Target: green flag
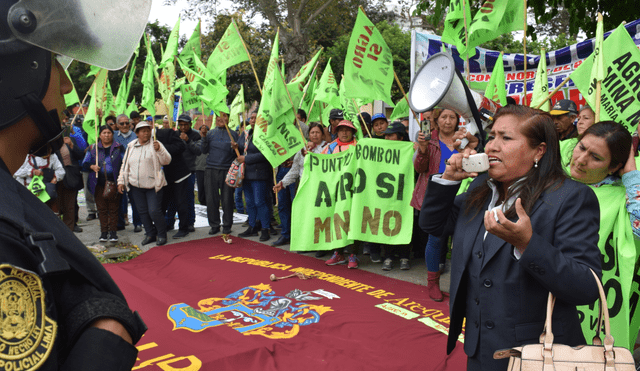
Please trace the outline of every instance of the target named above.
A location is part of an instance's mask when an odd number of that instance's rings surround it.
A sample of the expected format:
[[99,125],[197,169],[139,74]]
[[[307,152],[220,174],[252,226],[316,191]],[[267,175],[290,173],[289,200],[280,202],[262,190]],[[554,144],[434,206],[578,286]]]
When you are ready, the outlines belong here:
[[185,84],[180,87],[182,98],[182,107],[184,111],[188,111],[188,110],[196,108],[200,108],[200,100],[193,87],[193,85],[189,84]]
[[315,100],[326,103],[336,107],[341,107],[340,99],[338,95],[339,87],[337,83],[333,72],[330,64],[332,59],[329,59],[316,89],[316,93]]
[[168,63],[162,70],[162,72],[158,80],[158,89],[161,95],[164,102],[169,108],[173,107],[174,87],[175,71],[175,67],[173,63]]
[[241,88],[232,102],[231,105],[229,117],[229,123],[228,125],[231,130],[235,130],[239,127],[241,118],[240,117],[243,113],[245,108],[244,91],[243,85],[241,85]]
[[[291,98],[295,107],[300,107],[300,102],[303,96],[305,86],[309,76],[314,73],[316,64],[321,54],[322,50],[321,48],[315,55],[312,59],[302,66],[298,72],[291,80],[287,85],[287,88],[291,96]],[[282,71],[282,72],[284,76],[284,71]]]
[[126,92],[127,88],[127,77],[125,72],[123,74],[118,90],[115,100],[115,109],[117,114],[122,114],[126,108],[127,100]]
[[192,35],[182,50],[178,58],[179,58],[187,65],[193,68],[195,68],[194,54],[199,60],[201,57],[201,41],[200,20],[198,23],[192,34]]
[[591,78],[601,82],[605,77],[605,68],[603,50],[604,33],[603,28],[603,21],[602,16],[599,12],[597,27],[594,52],[593,53],[595,57],[591,72]]
[[411,198],[414,183],[413,154],[413,144],[409,142],[392,141],[373,139],[363,139],[343,152],[327,155],[308,153],[305,158],[303,173],[292,208],[293,215],[297,215],[292,221],[292,230],[297,231],[291,235],[291,251],[304,251],[327,250],[346,246],[357,240],[396,245],[406,244],[410,242],[412,233],[413,211],[408,202]]
[[321,117],[322,109],[321,102],[316,102],[316,87],[318,83],[317,75],[310,78],[305,88],[306,93],[303,99],[300,104],[300,108],[304,110],[307,114],[307,119],[311,122],[316,121],[320,121]]
[[27,187],[29,191],[30,191],[36,196],[44,203],[50,200],[50,196],[46,191],[46,187],[43,181],[43,175],[38,175],[33,177],[31,181]]
[[[466,58],[467,56],[462,53],[466,48],[465,41],[465,15],[467,20],[467,27],[471,19],[470,0],[451,0],[449,7],[449,10],[445,19],[444,28],[442,35],[442,41],[456,46],[461,58]],[[471,48],[468,57],[472,57],[476,54],[475,48]]]
[[115,102],[115,98],[113,95],[110,82],[107,78],[107,82],[104,93],[103,122],[100,124],[104,124],[104,118],[109,115],[117,115]]
[[180,60],[179,61],[182,69],[196,94],[207,106],[212,107],[216,106],[225,98],[228,93],[227,88],[223,85],[220,82],[215,75],[206,68],[199,58],[193,58],[196,64],[197,72],[187,66]]
[[258,111],[256,123],[254,127],[254,136],[253,141],[256,146],[272,165],[272,167],[276,167],[292,156],[304,146],[304,139],[298,129],[294,126],[295,114],[291,102],[286,95],[286,87],[277,63],[278,35],[276,35],[264,85],[262,97]]
[[[137,66],[134,64],[130,72],[129,73],[128,79],[126,92],[125,97],[125,102],[127,101],[129,96],[130,96],[131,88],[135,74]],[[135,63],[135,58],[134,61]]]
[[146,56],[145,65],[141,81],[143,85],[143,91],[140,104],[149,111],[149,112],[153,117],[155,114],[155,84],[156,64],[151,48],[149,37],[145,36],[147,54]]
[[166,47],[164,51],[160,62],[157,68],[165,68],[168,64],[172,64],[175,56],[178,54],[178,44],[179,38],[180,16],[170,34]]
[[339,85],[339,95],[341,103],[341,107],[343,111],[343,115],[346,120],[353,122],[356,129],[355,137],[359,140],[363,138],[366,133],[362,133],[359,123],[359,117],[360,107],[371,102],[353,98],[348,97],[345,93],[346,88],[345,79],[342,79]]
[[389,121],[392,122],[401,118],[406,117],[410,115],[410,108],[407,99],[403,98],[401,100],[397,102],[395,107],[392,113],[389,118]]
[[72,91],[69,93],[64,95],[65,101],[65,106],[69,107],[70,106],[77,104],[75,103],[80,103],[80,101],[76,90],[70,75],[69,74],[67,70],[65,70],[65,74],[66,73],[69,80],[72,84]]
[[[468,48],[473,50],[477,46],[494,39],[501,35],[515,31],[524,29],[524,2],[520,0],[487,0],[474,17],[469,27],[468,36]],[[461,49],[463,50],[458,49],[461,55],[466,52],[466,48]],[[470,49],[471,55],[475,54]]]
[[[603,53],[605,70],[605,77],[602,82],[600,121],[612,120],[623,124],[631,133],[635,133],[640,116],[640,100],[636,98],[640,88],[640,76],[637,72],[637,67],[640,62],[640,52],[626,30],[624,25],[620,25],[615,31],[611,33],[603,43]],[[571,75],[571,78],[589,105],[595,110],[596,104],[596,78],[591,76],[595,56],[593,52]]]
[[349,98],[360,98],[367,101],[380,100],[385,101],[388,105],[393,105],[390,94],[394,78],[393,63],[393,54],[380,33],[366,16],[363,11],[359,9],[356,23],[352,32],[344,67],[345,92]]
[[87,77],[96,75],[101,69],[100,67],[92,65],[90,65],[89,68],[90,68],[89,71],[86,76],[88,76]]
[[[598,245],[602,255],[602,283],[605,288],[609,310],[611,330],[616,346],[622,346],[633,351],[636,338],[640,329],[640,311],[637,307],[640,297],[637,262],[639,257],[640,247],[640,241],[633,235],[625,200],[626,190],[622,184],[608,184],[597,187],[591,187],[598,198],[600,209],[600,224]],[[593,305],[577,306],[585,337],[591,340],[595,335],[599,312],[598,307]]]
[[[506,106],[506,86],[504,69],[503,58],[503,52],[501,52],[495,64],[489,81],[484,94],[487,98],[495,101],[499,103],[503,106]],[[546,67],[545,69],[545,78],[546,76]]]
[[249,60],[249,57],[247,53],[242,38],[233,19],[214,50],[207,61],[207,68],[212,72],[217,72],[218,74],[232,66]]
[[134,98],[126,109],[124,113],[129,117],[130,117],[131,113],[132,112],[137,110],[137,107],[135,102],[135,98]]
[[94,82],[91,88],[91,98],[83,123],[83,129],[87,135],[87,143],[92,144],[96,142],[96,127],[99,126],[98,109],[102,112],[104,118],[104,113],[106,94],[106,87],[108,71],[105,69],[101,69],[96,75]]
[[[542,48],[539,62],[534,84],[530,107],[536,107],[549,96],[548,85],[546,57],[545,49]],[[539,108],[546,112],[550,112],[550,100],[547,99],[545,103]]]

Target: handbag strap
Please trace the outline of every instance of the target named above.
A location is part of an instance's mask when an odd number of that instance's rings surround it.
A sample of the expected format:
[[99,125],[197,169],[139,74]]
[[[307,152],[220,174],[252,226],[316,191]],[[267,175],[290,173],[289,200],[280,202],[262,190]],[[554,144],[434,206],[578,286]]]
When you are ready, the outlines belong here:
[[[604,329],[605,335],[604,344],[605,370],[615,370],[615,355],[613,351],[614,339],[611,334],[609,313],[607,305],[606,296],[602,284],[600,280],[594,271],[590,269],[598,287],[600,306],[600,310],[597,334],[599,343],[599,333],[602,326],[602,320],[604,323]],[[540,343],[544,344],[543,350],[544,366],[543,370],[553,370],[553,353],[552,349],[554,336],[552,330],[552,314],[555,302],[555,296],[550,292],[547,303],[547,311],[544,330],[540,337]],[[601,345],[594,343],[594,345]]]

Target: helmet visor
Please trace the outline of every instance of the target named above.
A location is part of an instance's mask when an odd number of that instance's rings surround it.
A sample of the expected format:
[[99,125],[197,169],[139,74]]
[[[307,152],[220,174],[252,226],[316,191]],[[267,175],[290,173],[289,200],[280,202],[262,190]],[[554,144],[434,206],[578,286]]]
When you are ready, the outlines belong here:
[[8,24],[17,39],[47,50],[93,65],[115,71],[125,66],[139,42],[146,25],[151,6],[151,0],[21,0],[11,7],[8,16]]

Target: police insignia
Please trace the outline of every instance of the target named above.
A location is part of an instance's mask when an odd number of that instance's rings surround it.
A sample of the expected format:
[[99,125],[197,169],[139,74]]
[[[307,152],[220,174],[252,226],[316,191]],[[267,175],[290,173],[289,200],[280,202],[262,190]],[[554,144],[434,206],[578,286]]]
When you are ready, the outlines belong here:
[[40,279],[35,273],[3,263],[0,267],[0,370],[36,370],[47,358],[52,348],[57,329],[56,322],[46,316],[45,309],[45,295]]

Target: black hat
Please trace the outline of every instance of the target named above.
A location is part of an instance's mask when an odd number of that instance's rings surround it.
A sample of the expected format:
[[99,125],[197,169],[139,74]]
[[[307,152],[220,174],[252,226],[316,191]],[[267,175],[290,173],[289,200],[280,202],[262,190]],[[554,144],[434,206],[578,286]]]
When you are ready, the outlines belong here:
[[561,115],[569,113],[575,114],[577,115],[578,114],[577,105],[573,101],[565,99],[556,102],[552,109],[549,113],[552,115]]
[[408,140],[407,132],[406,131],[406,127],[399,121],[394,121],[394,122],[390,124],[384,132],[385,136],[387,134],[392,134],[396,133],[400,135],[403,139],[404,140]]
[[343,120],[344,118],[343,111],[335,108],[330,111],[329,119],[338,119]]
[[371,124],[371,116],[369,113],[365,112],[360,112],[357,117],[358,117],[358,121],[362,124],[362,119],[364,119],[365,123],[370,124]]
[[192,121],[191,117],[190,116],[186,114],[183,114],[179,116],[177,121],[181,121],[191,123]]

